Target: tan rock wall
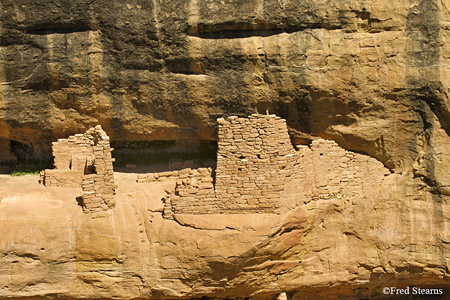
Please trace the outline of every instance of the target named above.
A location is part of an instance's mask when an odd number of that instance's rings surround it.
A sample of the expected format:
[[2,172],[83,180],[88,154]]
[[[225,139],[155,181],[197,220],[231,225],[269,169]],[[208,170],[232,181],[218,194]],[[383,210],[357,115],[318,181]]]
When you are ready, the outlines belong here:
[[221,213],[225,214],[248,213],[279,213],[282,205],[281,200],[281,195],[287,180],[293,173],[296,166],[296,153],[290,142],[285,120],[273,115],[263,115],[255,114],[247,118],[239,118],[234,116],[224,119],[219,119],[217,166],[213,175],[210,169],[202,169],[187,171],[180,171],[178,175],[180,179],[177,183],[173,194],[169,194],[165,199],[166,206],[165,215],[170,218],[172,214],[204,214]]
[[41,172],[40,182],[46,186],[69,187],[82,187],[82,192],[81,200],[84,212],[92,212],[104,210],[114,207],[114,199],[115,189],[113,168],[112,164],[114,160],[111,155],[112,148],[110,146],[109,137],[99,124],[98,126],[89,129],[83,134],[77,134],[65,139],[60,139],[52,144],[52,150],[54,157],[54,163],[55,169],[47,169]]
[[86,133],[94,137],[94,145],[92,149],[94,157],[92,169],[93,174],[85,174],[82,179],[82,199],[83,211],[86,213],[107,210],[115,206],[114,197],[116,187],[114,183],[113,160],[114,160],[111,156],[112,147],[110,148],[109,138],[99,125],[98,126],[87,131]]
[[[0,297],[8,299],[166,299],[250,297],[272,299],[285,290],[291,299],[362,299],[391,298],[381,294],[382,286],[449,286],[450,254],[449,166],[450,8],[447,1],[423,0],[382,1],[378,0],[306,1],[254,0],[210,1],[73,0],[49,1],[1,0],[0,11],[0,138],[6,139],[0,158],[9,156],[8,140],[32,145],[36,156],[41,145],[76,132],[82,127],[102,123],[114,140],[216,139],[216,117],[232,115],[244,116],[266,110],[286,118],[292,138],[312,145],[300,148],[297,153],[303,156],[297,173],[287,180],[286,195],[301,195],[300,204],[290,220],[279,214],[279,227],[261,218],[272,214],[238,215],[201,215],[201,224],[189,220],[179,223],[161,218],[159,208],[151,205],[163,196],[146,201],[142,189],[152,184],[134,186],[125,181],[116,209],[100,218],[82,214],[73,199],[80,193],[33,186],[36,178],[8,178],[0,184]],[[318,138],[336,141],[342,148],[367,153],[372,159],[319,140],[316,150],[331,148],[335,155],[313,151]],[[293,207],[297,198],[282,203]],[[393,171],[388,176],[383,164]],[[450,294],[447,287],[442,300]]]
[[[23,0],[4,0],[0,28],[3,36],[0,55],[0,138],[30,144],[38,157],[40,146],[89,124],[101,122],[115,141],[216,139],[216,117],[232,115],[244,116],[267,109],[287,120],[291,136],[297,141],[310,141],[316,137],[335,140],[346,149],[365,152],[381,161],[391,169],[401,172],[414,162],[423,147],[415,144],[415,139],[436,116],[442,127],[448,131],[449,93],[449,8],[443,1],[380,1],[346,0],[331,3],[324,0],[311,1],[245,0],[214,2],[205,0],[157,2],[142,6],[139,0],[130,0],[129,6],[118,0],[89,2],[84,0],[37,3]],[[0,158],[9,154],[8,148],[3,148]],[[172,16],[177,11],[176,23]]]
[[355,199],[365,198],[368,194],[377,197],[384,177],[390,174],[389,170],[380,162],[366,155],[345,150],[334,141],[320,139],[312,141],[311,146],[298,146],[296,167],[292,175],[287,181],[282,196],[286,206],[292,209],[301,202],[308,203],[312,200]]
[[0,162],[13,161],[17,160],[17,157],[13,154],[11,153],[10,140],[0,138],[0,153],[2,153],[0,156]]
[[48,187],[48,186],[63,187],[80,187],[82,179],[84,172],[80,171],[76,171],[69,169],[47,169],[41,172],[40,182],[44,185]]
[[313,140],[310,146],[299,146],[297,151],[292,147],[287,131],[285,120],[273,115],[255,115],[245,118],[231,117],[219,120],[219,138],[217,160],[217,167],[213,173],[210,169],[186,169],[179,171],[138,175],[138,182],[151,182],[164,177],[178,178],[174,191],[168,191],[168,195],[164,198],[165,205],[164,214],[166,218],[172,218],[174,214],[200,214],[281,213],[313,200],[356,199],[372,194],[376,197],[384,177],[390,174],[389,170],[380,162],[368,156],[348,151],[339,146],[336,142],[322,139]]
[[150,183],[158,181],[163,181],[163,180],[172,178],[173,179],[179,178],[179,176],[183,174],[188,173],[193,169],[190,168],[184,168],[186,169],[171,171],[167,171],[156,173],[151,173],[141,174],[137,175],[137,183]]
[[56,142],[52,142],[52,152],[54,159],[54,164],[55,168],[60,169],[67,169],[78,170],[84,172],[86,165],[86,159],[92,157],[93,137],[86,134],[77,134],[65,139],[60,139]]
[[344,195],[302,204],[285,214],[232,214],[174,215],[174,220],[161,218],[160,199],[164,194],[163,183],[136,184],[134,174],[121,173],[115,175],[119,185],[115,210],[96,214],[83,214],[74,200],[80,189],[47,188],[37,185],[35,176],[15,177],[0,175],[0,234],[0,299],[29,298],[45,300],[51,296],[60,299],[159,299],[228,298],[244,296],[252,300],[275,299],[280,292],[288,290],[288,296],[295,300],[314,299],[391,299],[380,294],[384,286],[417,286],[427,288],[445,287],[443,300],[449,293],[450,236],[449,199],[432,193],[411,174],[377,174],[384,178],[376,190],[362,189],[363,194],[350,198]]
[[218,146],[216,177],[216,197],[222,199],[224,211],[235,211],[245,210],[250,211],[275,212],[281,207],[281,193],[284,189],[286,179],[292,175],[294,165],[293,161],[296,160],[295,151],[290,141],[285,120],[273,115],[259,115],[255,114],[246,118],[231,117],[224,119],[219,119]]
[[169,191],[168,195],[164,198],[165,205],[164,210],[164,216],[171,219],[173,214],[205,214],[222,213],[226,211],[221,206],[216,196],[213,183],[212,168],[199,168],[199,169],[189,170],[188,169],[180,171],[178,175],[178,180],[176,183],[174,191]]
[[94,137],[86,133],[84,134],[77,134],[65,139],[58,139],[58,141],[52,143],[52,152],[54,159],[54,163],[55,169],[47,169],[41,172],[41,181],[46,186],[64,186],[68,187],[73,186],[80,186],[81,182],[81,178],[87,171],[88,173],[87,167],[91,165],[94,157],[92,152],[92,148],[94,144]]

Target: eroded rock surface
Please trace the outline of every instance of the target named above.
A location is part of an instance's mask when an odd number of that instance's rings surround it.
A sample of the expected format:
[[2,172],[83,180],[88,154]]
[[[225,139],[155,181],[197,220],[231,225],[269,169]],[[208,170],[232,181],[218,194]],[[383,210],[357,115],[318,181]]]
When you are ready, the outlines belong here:
[[116,206],[113,210],[85,215],[74,199],[82,192],[77,188],[45,187],[37,183],[37,175],[18,178],[2,177],[0,207],[0,297],[24,298],[33,296],[39,299],[51,296],[59,299],[100,298],[146,298],[253,297],[257,299],[274,299],[282,292],[287,292],[290,299],[310,299],[346,297],[352,299],[364,297],[380,298],[383,286],[416,286],[433,288],[442,287],[448,296],[448,266],[450,255],[448,228],[449,220],[448,199],[435,196],[416,178],[409,174],[389,174],[379,184],[370,183],[361,187],[352,195],[316,199],[281,214],[175,214],[172,220],[164,219],[161,199],[165,194],[164,189],[173,189],[175,184],[173,179],[152,183],[136,183],[136,174],[115,173],[117,183]]
[[[322,138],[334,141],[354,156],[384,165],[372,175],[381,178],[375,190],[370,178],[363,178],[353,194],[308,202],[284,214],[220,216],[174,215],[174,220],[162,219],[164,188],[173,189],[174,181],[135,184],[136,175],[117,174],[117,204],[115,210],[85,216],[74,199],[80,195],[79,189],[45,187],[37,185],[35,177],[3,178],[0,187],[0,297],[115,298],[267,297],[273,300],[283,291],[292,299],[330,298],[337,295],[352,298],[382,297],[382,286],[447,286],[449,271],[450,122],[449,91],[450,6],[441,0],[366,1],[291,1],[287,0],[213,1],[203,0],[131,1],[103,0],[50,1],[0,0],[0,159],[6,160],[48,156],[51,142],[100,124],[114,141],[217,139],[215,118],[232,115],[245,116],[267,110],[286,119],[294,145]],[[320,167],[321,173],[333,168],[329,164]]]
[[[0,297],[106,298],[235,298],[274,299],[278,296],[287,299],[383,298],[383,287],[420,288],[440,291],[442,300],[447,298],[450,254],[448,231],[449,217],[449,197],[438,194],[411,171],[400,174],[392,172],[374,158],[345,150],[332,141],[318,139],[295,150],[289,144],[285,120],[273,115],[253,115],[246,119],[234,117],[220,119],[218,159],[217,169],[186,169],[165,174],[115,174],[118,181],[115,209],[97,211],[92,203],[86,203],[86,189],[33,185],[33,176],[21,179],[4,177],[0,202],[0,233],[5,233],[0,245]],[[85,213],[86,209],[92,214],[82,214],[76,200],[81,192]],[[13,186],[21,183],[27,188],[19,190]],[[143,176],[153,178],[153,182],[143,181]],[[105,133],[98,127],[95,132]]]
[[[41,156],[49,152],[49,142],[100,123],[114,140],[150,140],[215,139],[216,118],[236,114],[243,116],[267,110],[288,120],[291,135],[298,141],[308,141],[311,135],[335,140],[346,149],[366,152],[392,169],[403,169],[415,161],[422,150],[431,157],[435,154],[427,148],[435,137],[436,126],[449,132],[448,72],[449,7],[444,1],[406,0],[393,3],[384,1],[280,1],[273,0],[231,1],[182,0],[158,1],[48,1],[2,0],[0,31],[0,147],[3,159],[11,158],[8,149],[12,140],[30,147],[25,156]],[[441,126],[435,125],[435,117]]]

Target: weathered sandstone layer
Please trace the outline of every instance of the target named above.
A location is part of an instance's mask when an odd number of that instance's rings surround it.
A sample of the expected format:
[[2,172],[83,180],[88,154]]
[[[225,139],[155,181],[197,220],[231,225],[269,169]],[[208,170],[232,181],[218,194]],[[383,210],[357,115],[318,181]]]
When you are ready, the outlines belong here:
[[346,197],[314,200],[284,214],[209,214],[203,215],[175,214],[172,220],[162,218],[164,189],[173,189],[175,183],[169,180],[156,183],[135,183],[135,175],[115,173],[117,182],[116,207],[108,212],[85,214],[75,200],[80,194],[80,189],[38,186],[36,175],[19,178],[2,178],[0,211],[0,298],[30,299],[145,299],[219,297],[253,297],[257,299],[274,299],[282,292],[287,292],[290,299],[383,299],[382,288],[386,286],[403,287],[444,288],[444,300],[450,292],[448,285],[450,251],[448,226],[449,205],[408,175],[391,174],[380,183],[363,185],[354,193],[348,188]]
[[[336,142],[342,153],[377,166],[342,196],[299,204],[295,209],[278,214],[212,215],[174,215],[172,220],[163,218],[165,189],[173,190],[175,181],[135,184],[135,175],[116,174],[118,186],[114,210],[85,215],[76,202],[80,189],[38,186],[36,177],[0,178],[0,298],[137,298],[255,297],[275,299],[281,291],[294,299],[328,299],[334,295],[356,299],[382,297],[382,286],[448,287],[450,251],[449,213],[450,187],[450,5],[444,0],[361,1],[228,0],[224,1],[194,0],[143,1],[93,0],[0,0],[0,160],[48,157],[52,142],[100,124],[114,141],[175,140],[217,140],[216,118],[234,115],[243,116],[268,111],[285,118],[294,144],[314,145],[320,138]],[[329,178],[321,183],[325,189],[345,172],[331,159],[313,165],[312,178]]]
[[[318,0],[310,1],[267,0],[233,1],[180,0],[160,1],[131,1],[103,0],[47,1],[1,0],[0,5],[0,141],[2,158],[9,158],[10,141],[27,149],[18,155],[41,156],[49,152],[50,142],[101,124],[113,140],[151,140],[216,139],[216,118],[229,115],[247,116],[258,111],[264,113],[266,109],[288,120],[290,133],[296,141],[308,141],[312,135],[333,139],[346,149],[365,152],[381,161],[390,169],[402,169],[417,160],[421,152],[430,157],[441,153],[433,148],[433,142],[446,137],[449,130],[449,35],[450,9],[445,1],[432,0],[370,1],[355,0],[333,1]],[[439,164],[440,159],[430,159],[430,164]]]
[[[290,299],[379,299],[393,296],[382,294],[383,288],[391,287],[437,291],[439,299],[447,299],[450,288],[448,283],[450,258],[449,213],[448,196],[439,194],[411,172],[393,173],[376,159],[340,148],[334,141],[316,139],[308,146],[301,146],[296,150],[290,145],[285,121],[273,115],[255,115],[247,119],[234,117],[220,120],[218,162],[213,174],[210,169],[187,169],[157,174],[116,174],[118,186],[114,201],[117,205],[98,210],[89,208],[84,215],[79,204],[86,208],[86,193],[83,179],[83,189],[52,185],[46,187],[36,185],[32,176],[22,179],[2,178],[0,208],[0,298],[66,299],[93,298],[111,299],[212,298],[234,298],[275,299],[279,293]],[[91,185],[99,191],[108,190],[108,182],[94,180]],[[79,156],[67,149],[66,164],[79,161]],[[54,151],[69,144],[62,141],[54,144]],[[79,134],[71,139],[84,144],[84,136]],[[93,171],[98,172],[95,156]],[[82,193],[83,202],[76,203]],[[74,150],[81,146],[71,143]]]

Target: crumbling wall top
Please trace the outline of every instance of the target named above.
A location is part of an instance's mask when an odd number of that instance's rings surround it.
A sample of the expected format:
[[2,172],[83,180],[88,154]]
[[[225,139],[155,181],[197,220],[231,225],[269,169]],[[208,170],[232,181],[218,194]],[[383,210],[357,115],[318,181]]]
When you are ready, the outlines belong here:
[[65,139],[60,139],[52,144],[52,149],[54,157],[54,163],[55,169],[48,169],[41,172],[41,182],[46,186],[82,187],[82,202],[84,212],[90,212],[108,209],[114,207],[113,195],[115,194],[114,176],[112,164],[114,160],[111,155],[112,150],[108,136],[101,126],[102,125],[98,125],[89,129],[83,134],[76,134]]

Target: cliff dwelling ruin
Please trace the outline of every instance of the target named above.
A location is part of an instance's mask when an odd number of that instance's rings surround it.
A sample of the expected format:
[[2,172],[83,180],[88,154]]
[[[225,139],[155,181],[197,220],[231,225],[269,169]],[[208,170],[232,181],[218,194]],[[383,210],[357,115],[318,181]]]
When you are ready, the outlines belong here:
[[368,156],[344,150],[334,141],[319,139],[312,141],[311,146],[303,145],[298,146],[296,151],[291,143],[285,120],[274,115],[253,114],[247,118],[231,117],[218,119],[218,139],[217,166],[215,170],[211,168],[185,169],[177,171],[151,174],[140,174],[136,180],[141,183],[158,181],[163,178],[172,177],[178,179],[174,188],[164,198],[164,217],[170,219],[176,214],[236,214],[259,213],[281,213],[313,200],[325,200],[338,197],[363,197],[367,190],[377,190],[370,187],[379,185],[384,175],[390,174],[388,170],[378,161]]
[[82,204],[85,213],[106,210],[115,207],[114,199],[115,189],[113,168],[113,164],[114,159],[111,155],[112,148],[110,146],[109,137],[99,124],[97,126],[89,129],[83,134],[78,134],[71,136],[67,139],[60,139],[52,144],[52,148],[55,169],[48,169],[41,172],[41,183],[46,186],[75,187],[82,187]]
[[[246,118],[233,116],[218,119],[217,168],[189,168],[159,173],[138,174],[137,183],[151,182],[170,177],[177,180],[173,190],[166,190],[166,196],[162,199],[164,203],[164,218],[172,219],[174,214],[192,214],[196,215],[211,214],[283,213],[303,203],[308,203],[313,200],[324,200],[343,197],[361,197],[366,194],[364,190],[374,190],[370,185],[377,186],[389,171],[378,161],[368,156],[347,151],[332,141],[321,139],[312,140],[311,145],[299,145],[295,150],[291,143],[285,120],[275,115],[254,114]],[[77,134],[66,139],[60,139],[52,145],[55,169],[41,171],[41,181],[45,186],[82,187],[82,209],[85,213],[107,210],[114,207],[115,183],[109,138],[99,125],[83,134]]]
[[[296,1],[274,0],[116,1],[104,0],[56,1],[0,0],[0,300],[163,300],[204,300],[419,299],[450,300],[450,1]],[[440,287],[441,295],[413,295],[413,286],[429,292]],[[403,292],[409,287],[410,295],[392,293],[392,286]]]

